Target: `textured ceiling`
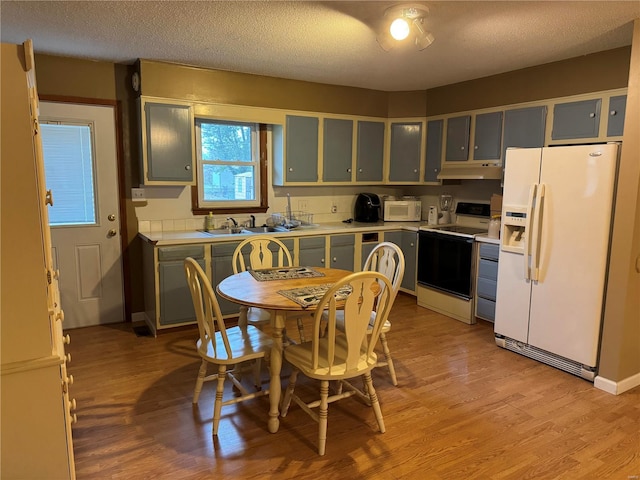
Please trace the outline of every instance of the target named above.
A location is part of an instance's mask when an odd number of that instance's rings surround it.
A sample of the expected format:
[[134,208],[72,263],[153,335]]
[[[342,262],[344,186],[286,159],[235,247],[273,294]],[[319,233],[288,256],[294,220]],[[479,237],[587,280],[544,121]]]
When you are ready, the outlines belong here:
[[21,43],[28,38],[33,39],[36,52],[130,64],[138,58],[171,62],[293,79],[390,91],[421,90],[610,49],[631,44],[633,18],[640,18],[640,1],[581,1],[573,2],[483,1],[469,2],[455,1],[411,2],[428,6],[430,12],[424,23],[436,41],[422,52],[409,44],[386,52],[376,43],[376,31],[386,8],[403,2],[373,1],[349,2],[271,1],[21,1],[2,0],[0,4],[1,42]]

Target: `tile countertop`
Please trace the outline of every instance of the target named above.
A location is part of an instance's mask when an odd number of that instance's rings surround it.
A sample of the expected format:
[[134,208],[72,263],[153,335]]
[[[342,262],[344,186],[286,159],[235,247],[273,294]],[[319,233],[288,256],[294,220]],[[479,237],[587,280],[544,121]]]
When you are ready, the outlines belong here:
[[485,235],[476,235],[474,238],[476,242],[489,243],[499,245],[500,243],[500,239],[498,238],[492,238]]
[[[386,222],[364,223],[358,222],[346,223],[340,222],[319,224],[313,227],[305,227],[294,229],[288,232],[274,232],[268,233],[279,238],[320,235],[353,233],[404,229],[417,232],[421,226],[427,225],[426,221],[419,222]],[[159,246],[168,245],[175,245],[209,243],[234,240],[243,240],[251,235],[259,235],[255,233],[239,234],[219,233],[214,232],[208,233],[197,231],[168,231],[164,232],[141,232],[137,234],[145,241]]]

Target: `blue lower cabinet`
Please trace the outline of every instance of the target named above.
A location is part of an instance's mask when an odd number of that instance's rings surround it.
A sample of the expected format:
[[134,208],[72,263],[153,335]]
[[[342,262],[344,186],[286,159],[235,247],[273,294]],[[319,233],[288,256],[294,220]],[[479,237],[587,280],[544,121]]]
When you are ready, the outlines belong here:
[[499,245],[495,244],[480,243],[478,250],[477,275],[476,282],[476,316],[485,320],[493,322],[495,319],[495,309],[497,285],[498,258],[499,252]]
[[159,324],[164,325],[191,323],[196,321],[192,298],[188,287],[183,263],[185,258],[191,257],[197,260],[201,267],[205,270],[204,247],[200,246],[181,246],[179,247],[162,247],[158,249],[158,272],[160,305]]

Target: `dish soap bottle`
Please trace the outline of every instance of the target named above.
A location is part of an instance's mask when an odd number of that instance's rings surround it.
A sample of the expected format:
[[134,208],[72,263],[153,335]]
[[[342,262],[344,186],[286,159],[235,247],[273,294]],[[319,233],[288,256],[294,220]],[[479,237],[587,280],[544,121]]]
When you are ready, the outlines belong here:
[[205,230],[207,231],[214,230],[215,226],[214,219],[212,212],[208,212],[210,213],[205,218]]

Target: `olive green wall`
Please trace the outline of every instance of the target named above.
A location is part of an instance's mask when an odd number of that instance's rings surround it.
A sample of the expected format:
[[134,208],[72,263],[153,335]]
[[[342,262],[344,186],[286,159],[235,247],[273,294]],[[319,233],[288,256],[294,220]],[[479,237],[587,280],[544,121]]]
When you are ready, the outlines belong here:
[[607,379],[616,381],[640,375],[640,184],[640,19],[635,19],[634,32],[630,69],[624,134],[620,161],[616,208],[614,220],[603,332],[601,350],[599,375]]
[[426,116],[430,116],[520,103],[627,87],[629,76],[629,63],[631,46],[616,49],[496,75],[430,89],[426,91],[427,101]]
[[225,71],[212,70],[166,63],[140,60],[141,95],[215,103],[245,105],[292,110],[387,117],[387,92],[359,88],[338,86]]

